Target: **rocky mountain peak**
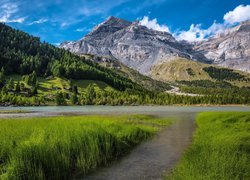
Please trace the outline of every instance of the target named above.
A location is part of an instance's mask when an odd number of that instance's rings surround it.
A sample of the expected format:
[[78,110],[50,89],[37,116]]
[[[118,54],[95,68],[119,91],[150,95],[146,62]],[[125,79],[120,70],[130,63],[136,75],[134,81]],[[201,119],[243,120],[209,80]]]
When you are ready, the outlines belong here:
[[95,27],[94,28],[86,37],[92,36],[102,38],[100,37],[105,37],[113,33],[129,26],[130,24],[131,26],[131,22],[118,18],[111,16],[104,21],[104,22],[100,24]]
[[131,22],[111,16],[102,23],[97,26],[87,35],[82,40],[63,43],[60,47],[78,54],[91,54],[101,56],[109,57],[120,61],[124,64],[139,71],[144,74],[148,74],[153,66],[160,63],[172,60],[179,57],[183,57],[188,59],[205,62],[209,62],[223,66],[237,69],[245,71],[250,71],[250,21],[245,22],[229,30],[221,36],[215,37],[203,42],[191,44],[183,41],[178,41],[170,34],[171,33],[153,30],[141,25],[138,21]]
[[238,32],[242,31],[246,32],[250,32],[250,20],[246,21],[245,21],[240,24],[237,29]]
[[225,30],[225,32],[208,40],[195,45],[194,50],[204,54],[205,58],[212,61],[213,64],[215,64],[226,67],[243,71],[250,72],[250,21],[245,21],[234,27],[229,29]]

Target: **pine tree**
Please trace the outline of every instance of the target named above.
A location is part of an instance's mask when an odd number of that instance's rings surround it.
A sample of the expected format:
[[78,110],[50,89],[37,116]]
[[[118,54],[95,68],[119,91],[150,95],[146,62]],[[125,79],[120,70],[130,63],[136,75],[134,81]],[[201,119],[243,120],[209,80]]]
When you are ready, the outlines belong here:
[[0,77],[0,88],[4,86],[5,82],[5,72],[3,67],[1,68]]
[[70,98],[71,104],[75,104],[73,105],[78,104],[78,98],[76,93],[72,93],[71,97]]
[[21,91],[20,82],[18,81],[15,87],[15,92],[19,93]]
[[10,91],[12,91],[14,88],[14,82],[12,78],[8,81],[7,85],[7,89]]
[[90,105],[94,103],[94,99],[96,98],[96,94],[95,89],[93,85],[94,84],[91,84],[87,86],[86,91],[86,102],[89,106]]
[[66,105],[66,101],[63,96],[63,93],[61,92],[57,92],[55,100],[56,105]]

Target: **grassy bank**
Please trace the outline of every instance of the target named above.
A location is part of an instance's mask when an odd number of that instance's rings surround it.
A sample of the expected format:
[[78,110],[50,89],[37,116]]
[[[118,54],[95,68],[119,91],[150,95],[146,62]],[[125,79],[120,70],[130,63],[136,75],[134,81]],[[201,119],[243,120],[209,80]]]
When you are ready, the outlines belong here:
[[158,131],[160,126],[168,125],[171,122],[163,119],[155,119],[150,116],[136,115],[138,116],[88,116],[66,117],[54,117],[44,118],[22,119],[0,120],[0,179],[68,179],[78,173],[87,173],[95,169],[99,166],[104,165],[126,153],[142,141],[152,137]]
[[198,127],[194,137],[194,142],[185,154],[177,167],[169,179],[185,180],[197,179],[195,180],[204,179],[209,180],[220,179],[227,180],[246,179],[250,178],[250,129],[250,112],[232,112],[214,113],[210,112],[208,113],[200,113],[196,120]]

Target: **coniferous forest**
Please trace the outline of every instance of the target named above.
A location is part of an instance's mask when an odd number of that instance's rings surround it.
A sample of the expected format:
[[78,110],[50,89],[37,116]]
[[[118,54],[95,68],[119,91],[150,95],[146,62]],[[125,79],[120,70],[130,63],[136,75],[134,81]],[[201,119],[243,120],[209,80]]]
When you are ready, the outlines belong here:
[[[101,105],[128,105],[151,104],[165,105],[174,104],[249,104],[250,100],[250,89],[245,87],[241,88],[235,87],[219,78],[216,82],[197,81],[189,82],[180,82],[183,92],[202,94],[197,96],[184,96],[169,94],[165,92],[154,92],[123,76],[114,70],[103,67],[82,57],[73,54],[67,51],[56,47],[45,42],[41,42],[39,38],[31,36],[24,32],[12,28],[4,24],[0,23],[0,90],[0,101],[2,105],[90,105],[94,104]],[[212,68],[207,68],[206,71],[213,77],[222,77],[221,74],[226,73],[226,77],[232,79],[243,77],[230,71],[223,70],[219,71]]]

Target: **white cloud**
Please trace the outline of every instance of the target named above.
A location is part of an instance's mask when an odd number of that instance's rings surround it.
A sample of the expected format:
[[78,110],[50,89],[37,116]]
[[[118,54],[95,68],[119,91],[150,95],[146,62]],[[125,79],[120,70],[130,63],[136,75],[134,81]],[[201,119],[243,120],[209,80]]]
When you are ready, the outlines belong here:
[[198,25],[192,24],[189,29],[188,31],[180,31],[174,34],[174,36],[175,36],[177,40],[184,40],[192,42],[193,41],[199,41],[203,40],[205,36],[204,34],[204,30],[201,29],[201,25],[199,23]]
[[156,18],[151,20],[150,21],[148,16],[144,16],[143,19],[140,20],[140,25],[148,27],[150,29],[156,30],[159,31],[170,32],[169,28],[165,25],[160,25],[157,23],[157,19]]
[[181,40],[185,40],[190,42],[201,41],[205,40],[210,37],[222,33],[227,33],[226,29],[233,26],[234,25],[243,21],[250,20],[250,5],[239,5],[232,11],[227,12],[224,16],[224,22],[222,23],[218,23],[214,22],[209,28],[205,29],[201,29],[201,24],[196,24],[198,25],[192,24],[189,29],[190,30],[184,31],[177,31],[173,34],[176,39]]
[[62,43],[51,43],[55,46],[58,46]]
[[71,25],[70,24],[72,23],[65,22],[63,22],[60,24],[61,28]]
[[201,26],[201,24],[196,24],[198,25],[192,24],[189,29],[190,30],[184,31],[178,31],[173,34],[177,40],[185,40],[191,42],[198,41],[202,41],[214,35],[221,33],[223,33],[227,27],[225,24],[222,24],[214,22],[210,27],[206,29],[202,29]]
[[224,16],[224,19],[225,23],[233,24],[248,20],[250,20],[250,5],[245,5],[247,6],[241,5],[238,6],[232,11],[227,12]]
[[82,32],[88,30],[85,28],[79,28],[74,31],[78,32]]
[[25,21],[26,17],[22,17],[20,18],[14,19],[10,19],[6,22],[10,22],[8,23],[12,22],[19,23],[23,23]]
[[45,18],[42,18],[36,21],[34,21],[28,24],[29,25],[37,24],[41,24],[47,22],[49,20]]
[[0,22],[9,23],[14,22],[19,23],[23,23],[25,21],[26,17],[18,17],[14,16],[18,11],[19,9],[17,4],[8,2],[0,6]]

